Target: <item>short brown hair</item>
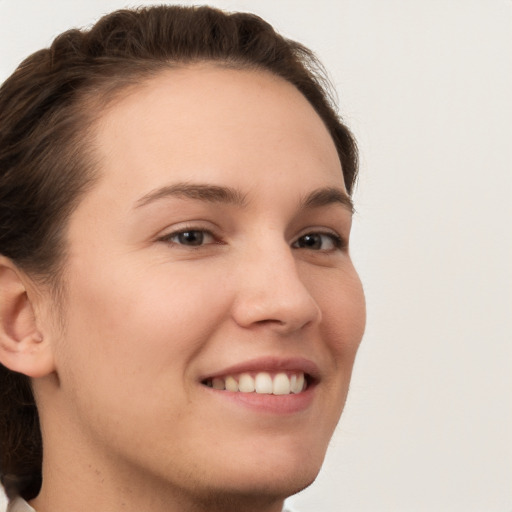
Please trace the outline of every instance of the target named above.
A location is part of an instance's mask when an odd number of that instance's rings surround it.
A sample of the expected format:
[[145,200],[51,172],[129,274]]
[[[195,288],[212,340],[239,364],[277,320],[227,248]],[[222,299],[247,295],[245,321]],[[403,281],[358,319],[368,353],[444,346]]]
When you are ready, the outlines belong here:
[[[55,283],[65,260],[65,229],[67,219],[97,175],[92,148],[87,143],[92,122],[101,114],[101,107],[126,86],[139,83],[163,70],[178,65],[204,61],[214,61],[236,68],[262,69],[280,76],[295,86],[311,104],[324,122],[335,144],[341,163],[347,192],[352,192],[357,172],[357,151],[354,139],[337,114],[321,66],[309,49],[277,34],[271,26],[259,17],[246,13],[228,13],[209,7],[158,6],[133,10],[120,10],[103,17],[89,30],[70,30],[57,37],[50,48],[37,52],[26,59],[0,89],[0,252],[38,280]],[[37,410],[28,377],[9,371],[0,364],[0,477],[9,497],[19,494],[26,499],[32,499],[39,493],[41,482],[42,446]]]

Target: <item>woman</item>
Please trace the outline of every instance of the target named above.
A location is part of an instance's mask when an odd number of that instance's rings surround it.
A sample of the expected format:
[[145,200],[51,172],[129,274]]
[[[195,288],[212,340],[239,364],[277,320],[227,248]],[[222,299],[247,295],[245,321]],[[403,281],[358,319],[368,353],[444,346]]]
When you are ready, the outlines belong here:
[[363,292],[348,251],[352,209],[351,195],[357,170],[355,142],[332,108],[313,57],[307,49],[276,34],[267,23],[250,14],[225,14],[213,8],[158,7],[109,14],[88,31],[69,31],[21,64],[0,90],[0,250],[1,474],[13,510],[180,511],[281,511],[284,499],[314,481],[346,398],[354,358],[364,330],[365,312]]

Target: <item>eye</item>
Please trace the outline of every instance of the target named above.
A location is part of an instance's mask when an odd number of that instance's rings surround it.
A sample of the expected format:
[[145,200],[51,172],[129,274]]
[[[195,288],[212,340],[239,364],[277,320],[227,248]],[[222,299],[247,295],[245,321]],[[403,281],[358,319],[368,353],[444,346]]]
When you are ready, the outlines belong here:
[[188,229],[177,232],[171,233],[160,238],[159,240],[167,243],[191,247],[195,247],[215,243],[215,239],[212,233],[206,230],[194,229]]
[[315,251],[333,251],[343,248],[344,244],[341,238],[337,235],[330,233],[308,233],[298,238],[292,245],[293,248],[314,250]]

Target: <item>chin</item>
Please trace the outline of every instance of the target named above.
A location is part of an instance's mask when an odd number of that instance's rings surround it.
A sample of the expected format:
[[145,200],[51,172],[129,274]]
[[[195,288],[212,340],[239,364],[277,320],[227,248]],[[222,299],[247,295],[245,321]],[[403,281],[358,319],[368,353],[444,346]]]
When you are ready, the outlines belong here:
[[301,470],[292,475],[284,475],[280,478],[272,478],[258,488],[257,492],[272,494],[279,498],[284,499],[301,491],[310,486],[315,480],[318,475],[320,468],[301,468]]
[[303,490],[313,483],[317,476],[320,468],[315,469],[309,468],[301,468],[301,471],[296,471],[286,475],[274,475],[263,477],[250,478],[250,480],[242,482],[240,478],[226,487],[228,477],[221,488],[210,489],[203,496],[203,500],[208,510],[223,510],[232,509],[235,504],[238,510],[250,511],[262,510],[276,503],[282,503],[287,498]]
[[332,431],[331,425],[317,424],[316,428],[301,429],[290,424],[284,433],[269,428],[253,436],[247,431],[245,436],[233,435],[230,441],[224,440],[222,454],[218,453],[211,461],[216,459],[217,475],[222,476],[220,481],[216,479],[219,486],[228,485],[234,493],[238,491],[250,494],[265,494],[283,498],[293,495],[312,484],[318,475],[323,463]]
[[269,452],[265,461],[259,460],[247,460],[237,466],[223,481],[224,486],[228,480],[230,483],[228,491],[254,497],[255,495],[284,499],[306,488],[314,482],[321,468],[325,453],[312,458],[307,448],[302,450],[301,456],[289,457],[276,456]]

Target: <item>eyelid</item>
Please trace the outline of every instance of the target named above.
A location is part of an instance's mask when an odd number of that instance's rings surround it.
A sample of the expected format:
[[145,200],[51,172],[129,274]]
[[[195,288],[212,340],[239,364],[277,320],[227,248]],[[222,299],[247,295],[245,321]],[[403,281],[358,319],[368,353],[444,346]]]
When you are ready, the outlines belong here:
[[216,234],[214,229],[201,225],[198,220],[198,223],[191,222],[170,228],[155,237],[155,241],[163,242],[172,245],[187,247],[186,245],[173,242],[171,239],[181,234],[188,232],[202,232],[212,237],[215,241],[195,246],[188,246],[189,249],[198,249],[198,248],[218,243],[222,243],[220,239]]

